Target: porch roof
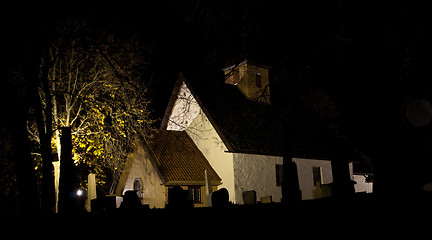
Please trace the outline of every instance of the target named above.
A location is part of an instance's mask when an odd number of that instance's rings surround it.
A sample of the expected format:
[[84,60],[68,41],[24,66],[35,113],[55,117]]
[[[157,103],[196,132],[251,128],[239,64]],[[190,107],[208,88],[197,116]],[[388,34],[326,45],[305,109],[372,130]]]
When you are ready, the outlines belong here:
[[153,163],[157,169],[164,181],[164,184],[182,183],[184,185],[205,185],[205,170],[207,170],[209,179],[212,185],[217,185],[221,184],[221,179],[195,144],[185,131],[157,130],[147,144],[153,156]]

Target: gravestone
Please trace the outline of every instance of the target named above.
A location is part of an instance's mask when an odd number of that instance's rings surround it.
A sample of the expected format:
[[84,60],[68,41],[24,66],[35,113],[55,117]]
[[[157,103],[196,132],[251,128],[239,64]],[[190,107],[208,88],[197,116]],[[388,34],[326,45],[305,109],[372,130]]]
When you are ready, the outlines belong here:
[[243,199],[243,203],[247,205],[251,205],[256,204],[256,192],[255,190],[252,190],[248,191],[244,191],[242,194]]
[[261,203],[265,204],[274,202],[272,200],[272,196],[263,196],[265,197],[261,197]]
[[179,186],[174,186],[168,190],[168,203],[166,207],[168,208],[175,209],[192,208],[193,206],[193,202],[188,199],[188,192],[181,187]]
[[97,198],[96,193],[96,179],[95,177],[96,175],[92,173],[91,172],[88,176],[88,188],[87,193],[86,210],[89,212],[91,212],[91,200],[95,199]]
[[222,188],[216,191],[211,194],[211,201],[212,207],[226,207],[229,203],[229,193],[227,189],[226,188]]

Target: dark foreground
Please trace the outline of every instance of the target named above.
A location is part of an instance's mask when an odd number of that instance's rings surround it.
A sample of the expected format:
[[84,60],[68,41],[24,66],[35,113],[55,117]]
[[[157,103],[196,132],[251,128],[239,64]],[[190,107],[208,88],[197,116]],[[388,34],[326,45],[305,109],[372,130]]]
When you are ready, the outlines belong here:
[[258,238],[255,233],[265,238],[278,235],[303,234],[306,238],[320,236],[343,236],[361,238],[377,236],[386,237],[404,235],[416,240],[416,234],[432,232],[432,198],[428,196],[414,199],[377,200],[369,197],[345,200],[325,199],[282,204],[280,203],[249,205],[230,205],[223,208],[158,209],[139,208],[135,209],[118,209],[96,213],[78,213],[70,215],[34,216],[27,216],[7,218],[3,217],[2,221],[8,225],[22,229],[18,234],[28,234],[27,229],[32,229],[40,234],[51,233],[71,235],[86,238],[92,236],[99,238],[123,238],[129,234],[161,234],[164,239],[175,236],[182,236],[195,239],[211,237],[215,234],[228,237],[233,234],[244,237],[251,237]]

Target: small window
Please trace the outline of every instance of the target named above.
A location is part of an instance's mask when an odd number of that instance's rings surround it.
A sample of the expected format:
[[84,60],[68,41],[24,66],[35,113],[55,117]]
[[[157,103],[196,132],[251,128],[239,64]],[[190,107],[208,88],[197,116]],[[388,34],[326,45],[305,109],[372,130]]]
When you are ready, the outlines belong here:
[[276,186],[282,186],[283,176],[283,165],[279,164],[276,164]]
[[313,179],[315,188],[318,184],[321,185],[322,183],[322,173],[321,175],[322,168],[320,167],[313,167]]
[[260,73],[256,73],[256,87],[258,88],[262,88],[262,75]]
[[189,200],[191,200],[195,203],[201,203],[201,186],[189,186],[188,188]]

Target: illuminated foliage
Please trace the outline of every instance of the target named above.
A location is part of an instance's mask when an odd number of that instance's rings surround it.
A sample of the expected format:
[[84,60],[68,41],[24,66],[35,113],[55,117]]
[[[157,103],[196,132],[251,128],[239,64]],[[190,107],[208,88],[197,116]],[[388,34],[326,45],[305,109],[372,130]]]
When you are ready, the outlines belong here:
[[[147,97],[146,77],[142,74],[145,70],[150,53],[149,49],[141,45],[138,38],[134,35],[126,37],[103,30],[98,31],[96,35],[87,27],[85,21],[77,19],[60,23],[57,28],[56,38],[50,43],[48,53],[42,59],[40,68],[42,77],[44,69],[47,69],[48,86],[40,86],[39,91],[41,103],[45,112],[50,106],[47,101],[51,98],[52,126],[53,137],[52,146],[53,152],[60,153],[60,127],[72,127],[73,160],[80,169],[84,169],[83,176],[90,172],[97,173],[98,184],[106,184],[109,178],[117,179],[120,175],[126,156],[132,149],[137,137],[146,135],[152,123],[149,114],[149,101]],[[32,139],[36,142],[40,143],[35,121],[30,118],[28,128]],[[45,123],[45,128],[50,125]]]

